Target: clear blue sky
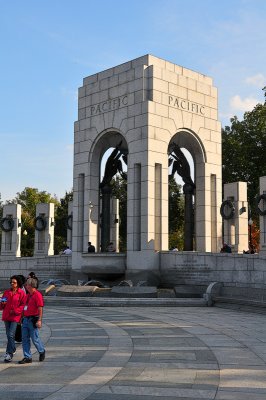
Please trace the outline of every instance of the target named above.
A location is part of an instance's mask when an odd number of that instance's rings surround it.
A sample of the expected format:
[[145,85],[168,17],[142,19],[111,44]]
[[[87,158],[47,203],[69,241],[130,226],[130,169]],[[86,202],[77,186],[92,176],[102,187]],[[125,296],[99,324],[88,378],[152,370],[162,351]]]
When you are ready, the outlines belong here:
[[73,124],[77,117],[77,89],[81,86],[84,77],[149,53],[177,64],[213,77],[214,83],[218,88],[220,119],[223,125],[229,124],[229,118],[236,114],[241,120],[244,110],[251,110],[256,103],[264,101],[262,89],[266,84],[266,0],[260,0],[122,0],[42,0],[0,0],[0,121],[1,165],[0,191],[2,200],[10,200],[27,186],[36,187],[60,198],[72,188],[73,134]]

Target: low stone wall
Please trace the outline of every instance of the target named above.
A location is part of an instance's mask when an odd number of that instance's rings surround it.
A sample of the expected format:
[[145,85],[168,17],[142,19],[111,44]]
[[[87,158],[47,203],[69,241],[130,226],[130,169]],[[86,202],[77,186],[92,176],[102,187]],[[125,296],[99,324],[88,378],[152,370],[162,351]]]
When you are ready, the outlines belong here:
[[[266,289],[266,256],[259,255],[214,253],[182,252],[165,251],[160,253],[160,270],[158,271],[161,279],[161,286],[172,288],[179,285],[207,285],[213,282],[222,282],[225,287],[251,288]],[[72,257],[63,255],[59,256],[19,258],[13,258],[13,259],[1,257],[0,264],[0,288],[5,288],[9,281],[10,276],[14,274],[21,274],[26,275],[33,270],[40,279],[44,279],[49,277],[70,279],[73,284],[77,284],[77,279],[81,279],[79,275],[83,274],[85,280],[91,275],[99,271],[101,276],[108,275],[117,276],[121,277],[126,270],[126,255],[99,255],[92,257],[82,254],[83,264],[82,272],[72,268]],[[75,271],[77,276],[73,279]]]
[[160,273],[163,287],[173,287],[180,284],[185,285],[205,285],[214,282],[222,282],[225,286],[246,287],[266,289],[266,257],[258,254],[236,254],[214,253],[184,252],[169,252],[160,252]]
[[126,253],[75,253],[72,255],[73,261],[73,269],[78,268],[82,273],[86,274],[91,277],[96,276],[124,275],[126,268]]
[[9,284],[9,280],[10,276],[17,274],[21,274],[27,276],[29,272],[34,271],[36,275],[39,279],[54,278],[63,278],[70,279],[71,267],[71,256],[59,255],[61,256],[34,257],[12,258],[7,258],[1,257],[0,264],[0,288],[6,288]]

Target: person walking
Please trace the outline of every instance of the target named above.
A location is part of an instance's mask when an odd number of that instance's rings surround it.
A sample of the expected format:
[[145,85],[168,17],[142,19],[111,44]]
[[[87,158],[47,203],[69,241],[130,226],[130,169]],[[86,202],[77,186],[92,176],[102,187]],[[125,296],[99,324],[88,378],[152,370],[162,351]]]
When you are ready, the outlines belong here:
[[28,278],[32,278],[36,279],[37,283],[37,288],[36,286],[37,290],[39,285],[39,280],[34,272],[30,272],[28,275],[27,280]]
[[7,340],[6,353],[4,357],[4,362],[8,363],[12,361],[13,356],[16,352],[15,336],[17,325],[20,322],[22,313],[26,303],[26,294],[21,288],[23,284],[18,275],[13,275],[10,279],[11,288],[5,291],[4,291],[0,304],[0,310],[3,310],[2,317],[3,322],[4,321],[5,325]]
[[[15,334],[15,343],[17,344],[21,344],[22,342],[21,322],[21,319],[17,324],[17,326]],[[24,275],[17,275],[17,277],[21,280],[21,284],[20,288],[25,292],[26,295],[26,290],[24,286],[26,281],[26,277],[25,279]]]
[[41,329],[42,325],[43,309],[44,303],[42,294],[37,290],[37,282],[35,278],[28,278],[26,284],[26,288],[28,292],[26,300],[26,304],[24,308],[23,314],[22,327],[22,345],[24,358],[17,363],[22,364],[32,363],[31,340],[39,353],[39,360],[40,362],[44,361],[45,357],[45,349],[43,344],[39,336],[39,329]]

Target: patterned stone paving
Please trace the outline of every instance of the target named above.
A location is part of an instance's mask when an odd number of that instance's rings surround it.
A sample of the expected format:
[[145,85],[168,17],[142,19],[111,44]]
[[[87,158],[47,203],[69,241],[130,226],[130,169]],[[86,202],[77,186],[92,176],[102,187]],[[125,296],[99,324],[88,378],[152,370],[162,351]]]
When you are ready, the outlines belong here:
[[[155,307],[86,308],[46,307],[44,325],[41,335],[46,343],[47,356],[45,362],[38,363],[38,353],[33,355],[34,363],[27,365],[18,365],[17,361],[22,358],[21,344],[11,364],[0,363],[0,399],[11,400],[19,399],[76,400],[150,400],[154,399],[177,400],[266,400],[266,315],[254,314],[217,308]],[[3,355],[5,351],[5,339],[4,324],[0,324],[0,347]]]

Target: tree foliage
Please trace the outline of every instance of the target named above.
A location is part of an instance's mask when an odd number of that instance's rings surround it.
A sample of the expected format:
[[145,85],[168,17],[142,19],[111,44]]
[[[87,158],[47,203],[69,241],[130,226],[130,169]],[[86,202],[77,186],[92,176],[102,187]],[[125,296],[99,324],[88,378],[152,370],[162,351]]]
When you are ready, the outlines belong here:
[[243,121],[239,121],[236,116],[230,120],[232,126],[226,126],[222,131],[222,144],[223,154],[222,158],[223,168],[223,184],[240,181],[247,182],[248,192],[248,199],[252,212],[252,218],[258,219],[255,212],[256,206],[255,198],[259,193],[259,177],[266,175],[266,96],[264,104],[257,104],[253,110],[244,114]]
[[169,197],[169,201],[168,205],[169,209],[169,249],[177,247],[180,250],[182,250],[184,246],[184,198],[183,194],[181,190],[181,185],[177,184],[174,178],[169,178],[168,193]]
[[68,203],[72,201],[73,199],[73,191],[69,191],[71,192],[66,192],[64,197],[60,199],[60,204],[57,205],[55,212],[55,241],[54,246],[55,250],[55,254],[58,254],[66,247],[67,243],[67,229],[68,207]]

